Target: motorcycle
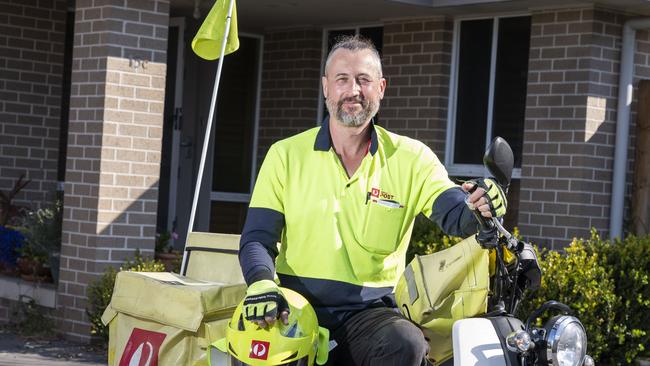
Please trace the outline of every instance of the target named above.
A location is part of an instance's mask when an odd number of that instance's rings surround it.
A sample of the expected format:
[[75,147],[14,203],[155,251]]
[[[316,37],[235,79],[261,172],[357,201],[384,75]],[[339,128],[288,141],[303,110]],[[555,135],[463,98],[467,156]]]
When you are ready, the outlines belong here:
[[[587,354],[587,337],[584,326],[567,305],[554,301],[546,302],[523,321],[515,317],[516,310],[528,291],[536,290],[541,285],[541,271],[536,253],[531,244],[518,239],[505,229],[500,220],[495,218],[488,219],[473,211],[480,224],[480,229],[476,236],[468,239],[447,250],[416,259],[407,267],[396,288],[396,298],[402,313],[420,326],[430,343],[429,362],[435,365],[474,366],[512,366],[516,365],[593,366],[595,361]],[[504,139],[498,137],[493,140],[484,157],[484,165],[500,185],[506,190],[510,182],[514,161],[512,150]],[[454,284],[440,278],[452,267],[458,268],[450,277],[457,277],[455,281],[462,290],[454,289]],[[481,276],[487,276],[487,262],[492,257],[492,272],[485,284],[486,288],[480,286]],[[536,321],[548,312],[556,313],[542,326],[537,326]],[[472,278],[459,279],[464,276]]]

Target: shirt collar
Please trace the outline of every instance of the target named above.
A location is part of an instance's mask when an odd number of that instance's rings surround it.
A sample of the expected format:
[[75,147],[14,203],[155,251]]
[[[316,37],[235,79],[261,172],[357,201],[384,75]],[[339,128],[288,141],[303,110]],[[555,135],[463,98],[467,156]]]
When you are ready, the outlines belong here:
[[[316,137],[314,145],[314,151],[328,151],[331,147],[331,137],[329,129],[329,115],[324,120]],[[372,156],[377,152],[378,148],[378,139],[376,130],[374,124],[374,118],[370,122],[371,134],[371,141],[369,150]]]

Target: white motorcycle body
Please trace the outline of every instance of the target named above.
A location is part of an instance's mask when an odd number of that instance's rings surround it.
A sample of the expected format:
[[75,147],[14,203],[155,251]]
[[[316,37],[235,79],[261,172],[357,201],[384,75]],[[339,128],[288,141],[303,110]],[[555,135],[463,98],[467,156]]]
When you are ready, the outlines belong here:
[[468,318],[454,322],[452,333],[453,349],[453,362],[454,366],[506,366],[506,360],[500,339],[491,321],[484,318]]

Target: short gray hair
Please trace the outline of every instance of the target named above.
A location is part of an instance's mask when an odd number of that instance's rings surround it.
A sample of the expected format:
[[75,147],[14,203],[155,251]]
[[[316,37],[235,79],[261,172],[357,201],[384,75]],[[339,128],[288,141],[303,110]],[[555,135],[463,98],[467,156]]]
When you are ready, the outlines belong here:
[[383,77],[381,58],[375,46],[371,40],[362,36],[356,35],[354,36],[340,36],[336,38],[336,42],[332,47],[327,57],[324,69],[326,73],[333,54],[339,49],[346,49],[352,51],[370,50],[377,63],[379,73],[379,77]]

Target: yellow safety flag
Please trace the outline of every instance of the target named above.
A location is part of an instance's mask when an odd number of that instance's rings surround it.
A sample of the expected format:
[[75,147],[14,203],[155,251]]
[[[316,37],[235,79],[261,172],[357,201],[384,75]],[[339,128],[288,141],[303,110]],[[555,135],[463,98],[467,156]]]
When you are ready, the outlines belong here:
[[207,60],[214,60],[220,57],[221,49],[226,26],[230,1],[233,1],[233,6],[229,32],[228,35],[224,55],[227,55],[237,50],[239,45],[236,10],[236,0],[217,0],[199,29],[192,42],[192,50],[200,57]]

